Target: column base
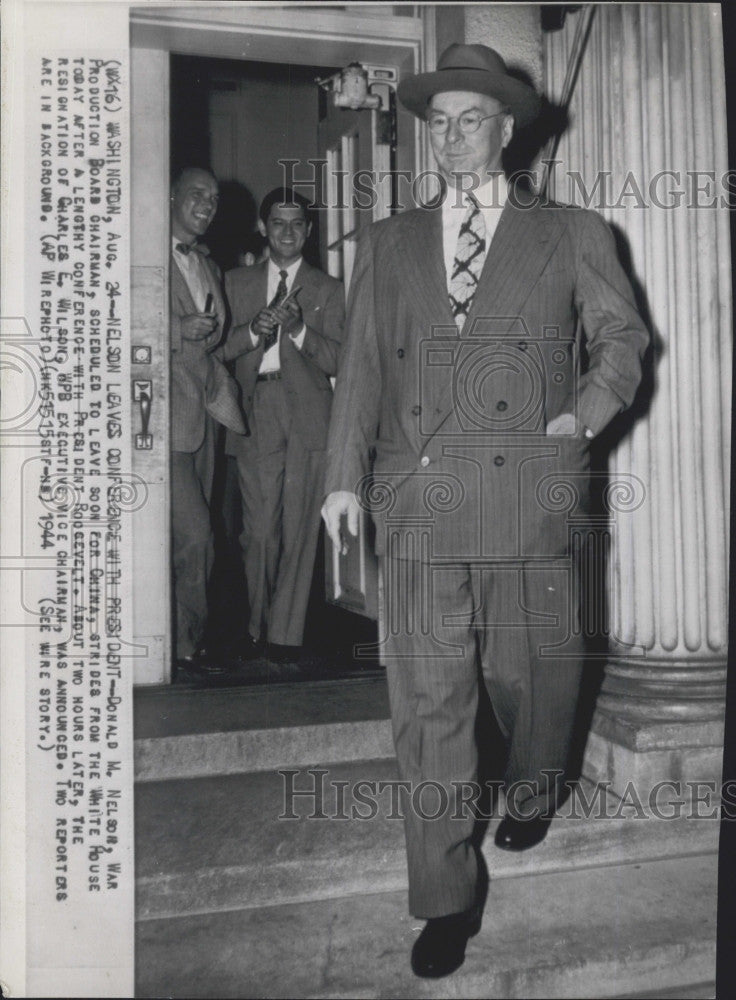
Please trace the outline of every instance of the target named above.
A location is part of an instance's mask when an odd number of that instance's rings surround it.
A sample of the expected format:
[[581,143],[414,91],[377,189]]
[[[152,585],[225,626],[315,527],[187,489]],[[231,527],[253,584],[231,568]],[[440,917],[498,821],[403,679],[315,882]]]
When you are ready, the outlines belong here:
[[652,721],[621,715],[614,717],[598,709],[594,716],[586,746],[582,770],[583,776],[594,782],[610,782],[611,791],[622,797],[632,781],[639,797],[645,799],[657,782],[670,781],[683,783],[700,781],[713,782],[717,786],[721,783],[724,734],[724,721],[711,720]]

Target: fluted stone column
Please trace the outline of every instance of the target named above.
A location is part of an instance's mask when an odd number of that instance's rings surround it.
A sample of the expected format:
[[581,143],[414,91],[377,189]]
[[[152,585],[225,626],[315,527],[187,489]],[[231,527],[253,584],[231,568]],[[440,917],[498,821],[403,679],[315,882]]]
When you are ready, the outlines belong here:
[[[641,482],[642,500],[613,513],[609,583],[610,651],[585,756],[584,773],[621,791],[629,781],[720,779],[726,666],[731,344],[730,261],[723,40],[718,5],[610,5],[597,6],[570,113],[571,123],[559,146],[552,190],[554,197],[598,209],[623,238],[654,338],[652,376],[638,400],[641,415],[610,455],[609,478]],[[564,30],[545,37],[547,88],[551,101],[560,96],[579,14],[568,15]],[[598,170],[610,172],[593,195]]]

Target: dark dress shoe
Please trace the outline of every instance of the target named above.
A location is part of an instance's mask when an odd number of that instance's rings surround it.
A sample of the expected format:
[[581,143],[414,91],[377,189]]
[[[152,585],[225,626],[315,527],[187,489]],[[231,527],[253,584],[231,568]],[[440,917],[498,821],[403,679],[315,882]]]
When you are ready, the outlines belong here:
[[192,655],[178,659],[176,663],[177,673],[190,674],[196,677],[215,677],[227,673],[227,668],[220,657],[215,657],[211,651],[205,646],[199,646]]
[[429,919],[413,947],[411,955],[411,966],[415,975],[425,978],[439,978],[450,974],[463,964],[468,939],[479,932],[481,924],[481,914],[476,906],[462,913]]
[[483,910],[485,905],[488,887],[488,872],[482,855],[478,851],[478,862],[479,868],[476,901],[472,907],[460,913],[429,919],[413,947],[411,955],[411,967],[415,975],[425,978],[439,978],[450,974],[463,964],[468,939],[476,935],[481,927]]
[[517,852],[529,849],[542,841],[546,837],[552,818],[539,815],[533,818],[526,819],[516,818],[506,815],[499,825],[495,835],[495,845],[504,850]]

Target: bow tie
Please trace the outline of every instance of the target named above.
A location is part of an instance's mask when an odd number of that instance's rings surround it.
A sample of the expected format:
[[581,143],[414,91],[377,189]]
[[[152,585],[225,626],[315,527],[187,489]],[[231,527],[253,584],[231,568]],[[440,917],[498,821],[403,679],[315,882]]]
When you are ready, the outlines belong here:
[[176,244],[175,249],[185,255],[187,255],[194,249],[193,245],[184,244],[180,242]]

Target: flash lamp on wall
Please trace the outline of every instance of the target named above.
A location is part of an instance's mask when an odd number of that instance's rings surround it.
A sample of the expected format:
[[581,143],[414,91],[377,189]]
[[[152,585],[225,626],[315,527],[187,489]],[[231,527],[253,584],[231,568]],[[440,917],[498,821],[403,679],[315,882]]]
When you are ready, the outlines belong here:
[[397,83],[397,72],[395,68],[361,64],[355,61],[333,75],[322,80],[316,80],[317,85],[332,93],[334,106],[354,110],[389,110],[389,95],[391,90],[395,90]]

